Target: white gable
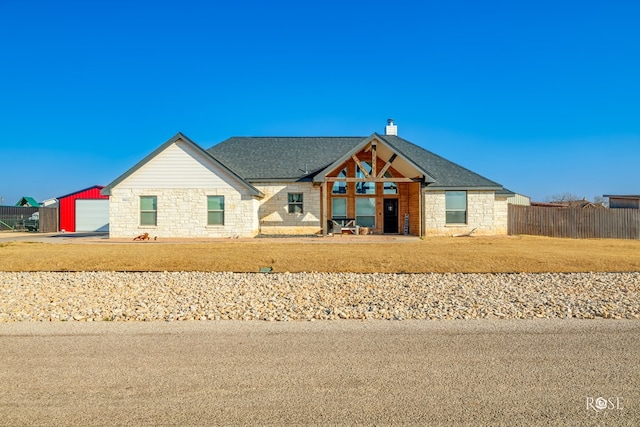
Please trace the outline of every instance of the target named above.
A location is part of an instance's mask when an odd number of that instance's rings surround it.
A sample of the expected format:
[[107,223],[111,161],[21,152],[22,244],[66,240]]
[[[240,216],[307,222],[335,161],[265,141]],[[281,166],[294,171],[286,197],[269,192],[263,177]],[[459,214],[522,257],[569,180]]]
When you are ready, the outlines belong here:
[[182,140],[178,139],[117,185],[117,187],[134,189],[151,188],[225,188],[232,187],[241,192],[247,191],[236,178],[215,164]]
[[[405,177],[410,178],[418,178],[424,174],[419,170],[403,156],[397,156],[392,163],[393,168]],[[398,154],[385,143],[376,139],[377,143],[377,152],[378,158],[386,162],[394,155]]]

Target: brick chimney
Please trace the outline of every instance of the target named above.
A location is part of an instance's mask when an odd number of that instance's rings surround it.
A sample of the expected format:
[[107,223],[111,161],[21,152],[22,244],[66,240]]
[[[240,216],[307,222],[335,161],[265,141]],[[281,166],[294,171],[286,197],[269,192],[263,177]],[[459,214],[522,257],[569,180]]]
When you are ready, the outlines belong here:
[[398,135],[397,131],[397,127],[394,123],[394,119],[390,118],[387,121],[387,125],[385,129],[385,135],[391,135],[396,136]]

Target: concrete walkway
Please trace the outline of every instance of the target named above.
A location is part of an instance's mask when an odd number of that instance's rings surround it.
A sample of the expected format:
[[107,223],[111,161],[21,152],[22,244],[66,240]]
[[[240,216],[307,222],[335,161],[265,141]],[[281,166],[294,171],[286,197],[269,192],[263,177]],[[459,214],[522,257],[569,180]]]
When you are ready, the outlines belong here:
[[110,238],[108,233],[100,232],[55,233],[19,232],[0,232],[0,242],[30,242],[53,243],[122,243],[145,244],[186,243],[226,242],[230,243],[238,241],[269,244],[269,242],[288,243],[391,243],[419,241],[419,236],[391,235],[352,235],[346,234],[342,235],[314,236],[294,236],[272,237],[240,238],[235,239],[229,238],[160,238],[148,241],[135,241],[131,238]]
[[108,233],[100,232],[72,233],[64,233],[60,232],[52,233],[24,232],[4,231],[0,233],[0,242],[31,242],[54,243],[80,243],[93,242],[108,241]]
[[88,323],[0,323],[0,426],[51,425],[89,426],[226,425],[537,425],[640,425],[640,321],[591,320],[485,321],[353,321],[276,323],[260,322]]

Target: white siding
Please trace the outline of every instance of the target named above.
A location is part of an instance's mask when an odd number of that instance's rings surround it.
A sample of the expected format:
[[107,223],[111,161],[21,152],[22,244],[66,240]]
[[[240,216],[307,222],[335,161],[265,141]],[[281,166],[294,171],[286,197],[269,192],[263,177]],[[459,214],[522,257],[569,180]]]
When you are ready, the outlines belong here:
[[235,177],[223,170],[212,165],[210,161],[204,158],[189,145],[179,140],[152,159],[141,168],[121,182],[117,187],[134,189],[153,188],[220,188],[233,187],[240,191],[245,188]]
[[506,199],[508,204],[521,205],[526,206],[530,206],[531,202],[529,197],[520,194],[516,194],[513,196],[511,196]]

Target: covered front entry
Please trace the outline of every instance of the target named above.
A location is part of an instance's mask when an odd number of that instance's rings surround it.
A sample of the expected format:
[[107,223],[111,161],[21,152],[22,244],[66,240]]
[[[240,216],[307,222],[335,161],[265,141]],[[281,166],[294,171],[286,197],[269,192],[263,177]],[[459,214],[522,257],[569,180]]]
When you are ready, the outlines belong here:
[[353,229],[363,234],[396,234],[401,233],[420,236],[422,219],[421,210],[421,191],[424,174],[408,161],[395,152],[392,147],[375,138],[370,138],[359,148],[348,154],[327,169],[323,179],[321,194],[324,225],[323,232],[327,234],[330,224],[347,222],[353,225]]
[[383,233],[388,234],[394,234],[398,233],[398,199],[384,199],[383,204]]

